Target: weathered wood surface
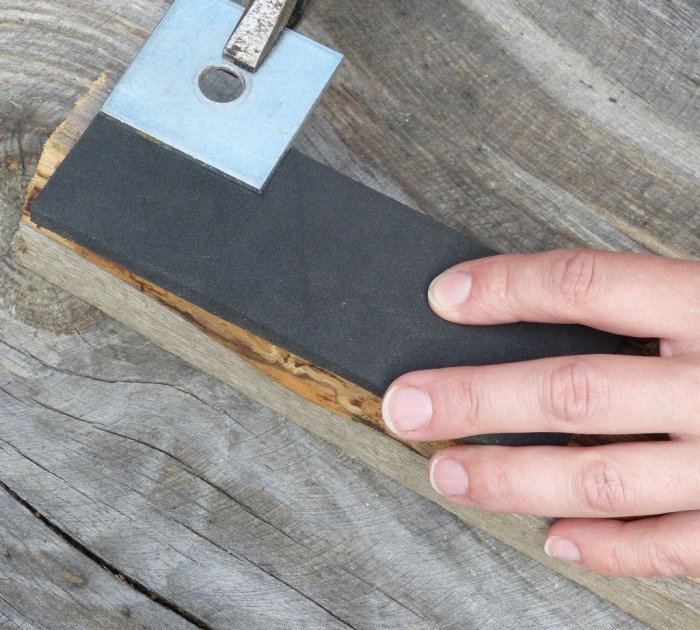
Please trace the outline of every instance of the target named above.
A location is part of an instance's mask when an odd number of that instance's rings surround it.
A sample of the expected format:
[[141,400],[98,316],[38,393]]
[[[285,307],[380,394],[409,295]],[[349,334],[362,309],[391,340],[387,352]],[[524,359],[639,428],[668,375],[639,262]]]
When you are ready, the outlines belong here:
[[[386,433],[381,413],[381,401],[380,397],[349,381],[257,336],[238,326],[216,316],[123,267],[35,223],[31,213],[32,202],[39,194],[98,112],[117,80],[102,73],[44,145],[36,170],[27,190],[22,219],[27,227],[38,231],[119,279],[129,284],[206,333],[215,342],[243,358],[263,373],[309,401],[354,420],[361,421],[379,431]],[[428,457],[440,449],[460,442],[454,440],[441,442],[405,443],[414,451]],[[16,241],[23,261],[33,255],[27,250],[28,240],[21,237]],[[61,285],[71,292],[71,285]],[[120,311],[125,311],[125,306],[120,304]],[[184,338],[179,345],[186,346]],[[39,267],[31,267],[40,273]]]
[[[219,408],[255,427],[268,412],[168,356],[5,259],[0,336],[17,349],[0,354],[11,367],[7,396],[2,398],[3,439],[14,440],[22,455],[4,452],[3,477],[20,488],[22,497],[82,544],[105,555],[116,571],[128,566],[132,579],[163,598],[165,608],[173,595],[194,622],[224,628],[257,614],[258,623],[294,625],[294,619],[368,627],[470,626],[639,627],[634,622],[585,591],[493,541],[479,542],[479,536],[446,514],[271,414],[289,440],[278,449],[271,434],[242,441],[234,459],[220,445],[229,443],[205,409],[190,409],[180,398],[192,393],[210,404],[208,390],[225,389],[215,399]],[[647,6],[641,2],[603,3],[450,2],[436,10],[428,2],[320,3],[303,28],[348,53],[348,63],[298,144],[304,151],[396,197],[428,211],[502,249],[525,250],[573,242],[692,255],[697,249],[697,36],[692,26],[699,9],[691,2]],[[165,2],[32,2],[0,0],[0,99],[4,236],[16,228],[22,189],[44,139],[102,70],[121,71],[165,8]],[[236,501],[283,532],[282,542],[259,541],[254,526],[215,517],[238,509]],[[103,438],[88,447],[73,431],[85,419],[119,432],[138,430],[106,449]],[[188,474],[209,484],[212,465],[221,476],[214,481],[234,497],[214,506],[188,505],[196,497],[210,497]],[[662,599],[693,596],[685,581],[645,581]],[[195,560],[167,547],[167,532],[183,527],[192,535],[177,535]],[[133,437],[173,454],[187,466],[146,450],[145,462]],[[227,591],[249,574],[271,589]],[[652,622],[658,612],[650,602],[636,601],[634,613]],[[143,466],[145,480],[125,473],[130,463]],[[109,509],[127,511],[110,528]],[[169,416],[185,419],[173,431]],[[210,568],[209,585],[197,578]],[[367,589],[358,591],[348,571]],[[232,572],[220,583],[221,566]],[[683,628],[681,617],[665,619]],[[302,550],[285,537],[301,540]],[[212,611],[212,592],[220,596]],[[164,384],[123,383],[142,380]],[[237,559],[241,545],[249,552]]]
[[[166,602],[176,602],[191,620],[204,627],[356,627],[360,628],[499,627],[643,627],[606,603],[535,562],[469,528],[444,511],[217,381],[190,367],[111,320],[104,319],[73,335],[38,330],[2,314],[2,405],[0,413],[0,466],[3,482],[70,539],[91,550],[97,559]],[[12,596],[0,582],[0,594]],[[24,574],[19,565],[13,580]],[[13,594],[23,604],[22,592]]]
[[82,627],[89,627],[98,622],[103,628],[138,629],[146,627],[163,628],[192,629],[196,627],[152,600],[146,595],[123,582],[112,573],[89,559],[71,543],[67,542],[5,488],[4,483],[0,482],[0,511],[2,518],[0,537],[2,564],[0,568],[0,626],[10,628],[50,628],[54,630],[71,630]]
[[[353,428],[347,421],[318,409],[317,404],[334,411],[348,411],[336,402],[345,398],[350,384],[341,389],[333,376],[320,372],[313,366],[217,318],[59,236],[34,226],[26,207],[22,225],[16,241],[17,261],[138,331],[159,345],[227,383],[364,461],[378,468],[407,487],[435,499],[425,480],[425,463],[394,443],[394,439],[360,427]],[[700,621],[695,605],[684,604],[695,597],[695,589],[685,583],[676,594],[659,594],[645,582],[629,583],[602,579],[589,573],[567,570],[543,556],[541,542],[545,525],[542,519],[515,517],[463,510],[454,510],[460,518],[533,557],[552,565],[626,610],[635,610],[641,604],[658,612],[645,619],[663,627],[673,617],[680,627],[697,625]],[[29,204],[80,135],[109,87],[109,80],[102,75],[45,145],[27,195]],[[435,446],[409,444],[410,449],[424,455]],[[381,422],[370,416],[365,424],[381,430]],[[304,397],[304,402],[289,393],[288,388]],[[281,388],[264,377],[271,377],[286,389]],[[350,394],[362,400],[366,393]]]
[[25,223],[21,227],[17,240],[17,261],[63,287],[153,340],[157,345],[179,356],[210,374],[318,436],[338,446],[346,453],[372,466],[397,482],[449,510],[467,524],[494,536],[499,540],[582,584],[624,610],[632,612],[655,628],[665,629],[671,621],[675,629],[694,629],[700,622],[700,602],[697,585],[688,580],[662,581],[610,579],[554,561],[543,553],[542,546],[546,524],[544,519],[476,511],[459,508],[443,500],[429,486],[424,458],[391,438],[361,424],[351,422],[304,399],[259,372],[242,357],[228,349],[181,315],[129,284],[116,278],[80,255]]

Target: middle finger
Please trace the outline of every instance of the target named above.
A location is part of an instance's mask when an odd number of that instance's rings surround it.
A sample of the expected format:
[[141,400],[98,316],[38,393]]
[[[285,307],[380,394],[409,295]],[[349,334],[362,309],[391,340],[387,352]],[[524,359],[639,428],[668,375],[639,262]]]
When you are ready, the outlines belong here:
[[573,356],[491,366],[446,368],[409,373],[396,380],[388,390],[383,403],[383,414],[387,427],[404,439],[423,441],[451,439],[482,434],[512,432],[549,432],[607,434],[656,433],[695,433],[700,415],[700,397],[697,392],[700,381],[700,369],[680,358],[669,358],[598,355]]

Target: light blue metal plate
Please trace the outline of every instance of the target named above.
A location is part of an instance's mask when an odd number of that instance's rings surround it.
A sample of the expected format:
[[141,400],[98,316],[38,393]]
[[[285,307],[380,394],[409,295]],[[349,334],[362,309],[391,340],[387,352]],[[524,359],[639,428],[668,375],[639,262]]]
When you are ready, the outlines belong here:
[[148,137],[228,175],[258,192],[262,189],[340,64],[342,55],[286,28],[271,53],[255,74],[236,68],[244,83],[244,93],[231,103],[216,103],[206,98],[199,89],[199,77],[207,67],[229,65],[222,61],[222,52],[244,9],[229,0],[176,0],[103,106],[102,112],[138,130]]

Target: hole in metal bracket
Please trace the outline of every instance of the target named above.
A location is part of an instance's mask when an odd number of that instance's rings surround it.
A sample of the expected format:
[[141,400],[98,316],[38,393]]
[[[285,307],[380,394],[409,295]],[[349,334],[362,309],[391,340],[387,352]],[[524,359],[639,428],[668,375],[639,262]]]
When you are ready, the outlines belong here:
[[199,76],[198,84],[201,92],[208,99],[214,102],[221,103],[228,103],[234,101],[242,95],[245,87],[243,77],[237,73],[234,69],[228,66],[217,65],[207,67]]

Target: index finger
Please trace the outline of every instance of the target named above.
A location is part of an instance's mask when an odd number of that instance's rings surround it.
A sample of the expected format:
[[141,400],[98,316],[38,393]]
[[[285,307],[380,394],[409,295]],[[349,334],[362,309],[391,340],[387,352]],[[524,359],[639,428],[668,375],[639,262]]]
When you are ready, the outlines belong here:
[[437,314],[452,322],[468,324],[493,324],[520,321],[557,323],[578,323],[615,333],[638,337],[658,337],[682,341],[697,336],[700,313],[700,262],[674,260],[650,255],[572,249],[533,254],[500,255],[459,264],[446,271],[432,282],[429,292],[429,303]]

